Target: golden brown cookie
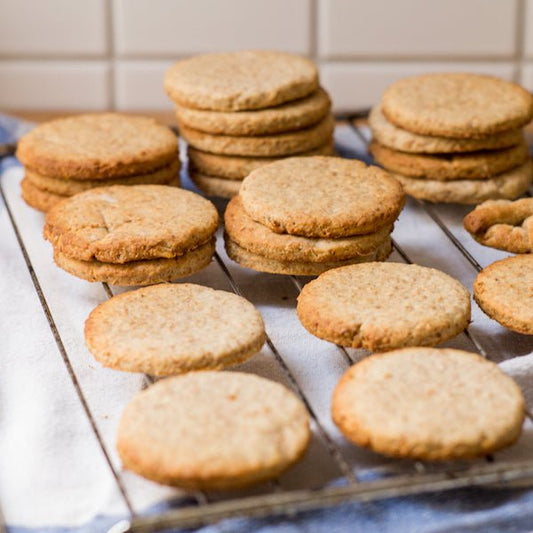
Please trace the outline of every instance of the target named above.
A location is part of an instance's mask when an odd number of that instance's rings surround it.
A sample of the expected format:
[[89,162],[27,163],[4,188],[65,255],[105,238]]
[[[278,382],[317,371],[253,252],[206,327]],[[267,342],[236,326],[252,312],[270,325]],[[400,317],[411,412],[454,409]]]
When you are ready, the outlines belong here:
[[383,114],[380,105],[376,105],[371,110],[368,120],[374,139],[380,144],[398,151],[414,153],[438,153],[436,154],[471,152],[490,149],[490,150],[505,148],[519,144],[523,139],[523,129],[514,129],[497,134],[475,139],[465,138],[456,138],[422,135],[402,129],[389,122]]
[[69,179],[85,179],[94,180],[129,176],[149,173],[170,164],[177,158],[178,150],[175,136],[170,129],[149,118],[111,113],[95,113],[54,120],[40,125],[19,140],[16,155],[25,167],[44,176]]
[[523,334],[533,335],[533,255],[520,255],[497,261],[481,271],[476,278],[473,289],[474,298],[483,311],[490,317],[506,327]]
[[151,285],[158,283],[173,281],[194,274],[209,265],[215,252],[215,240],[213,239],[208,242],[177,257],[169,258],[133,261],[122,263],[109,263],[92,260],[87,261],[74,259],[54,249],[54,260],[57,266],[77,277],[92,282],[105,282],[112,285],[123,286]]
[[453,180],[476,179],[480,180],[490,178],[517,167],[529,160],[529,153],[527,145],[523,139],[520,144],[506,149],[468,153],[440,155],[414,154],[396,151],[381,145],[373,140],[368,149],[377,162],[389,171],[411,177],[438,180]]
[[418,134],[459,138],[478,138],[503,132],[522,127],[530,121],[533,115],[533,101],[530,93],[516,84],[491,76],[461,73],[438,73],[414,76],[397,81],[384,92],[382,99],[382,109],[386,118],[398,127]]
[[124,467],[156,482],[192,489],[222,490],[246,486],[276,477],[304,456],[310,438],[309,417],[304,404],[291,392],[282,385],[254,375],[235,372],[222,372],[204,371],[191,373],[162,380],[137,395],[124,410],[119,424],[117,446]]
[[249,301],[232,293],[192,284],[182,283],[178,284],[162,284],[127,292],[107,300],[92,311],[85,324],[85,340],[90,352],[105,366],[118,370],[145,373],[156,376],[164,376],[196,370],[219,369],[238,364],[249,359],[260,350],[265,340],[264,324],[260,314]]
[[214,135],[191,129],[183,124],[179,124],[180,133],[187,143],[200,150],[217,154],[254,157],[263,157],[284,156],[312,150],[327,143],[331,140],[334,128],[334,120],[330,114],[318,123],[307,128],[296,131],[276,134],[251,137],[247,136]]
[[340,261],[322,262],[291,261],[267,257],[250,251],[240,246],[230,239],[226,233],[225,238],[225,246],[228,256],[233,260],[243,266],[257,271],[278,274],[305,276],[316,276],[328,270],[338,268],[344,266],[367,262],[380,261],[385,261],[391,253],[392,246],[390,237],[386,237],[384,241],[372,252],[366,255],[357,255],[349,259]]
[[250,111],[228,112],[221,112],[188,108],[180,105],[176,105],[176,115],[179,122],[193,129],[208,133],[221,135],[244,136],[250,135],[254,136],[272,134],[303,129],[319,122],[329,113],[331,105],[329,97],[321,87],[319,90],[304,98],[274,107]]
[[514,253],[533,253],[533,198],[523,198],[513,202],[508,200],[489,200],[478,206],[464,218],[463,223],[466,230],[481,244]]
[[41,189],[35,185],[26,177],[21,182],[21,196],[28,205],[36,209],[45,213],[60,202],[68,197],[66,196],[54,194]]
[[218,213],[213,204],[195,193],[172,187],[157,185],[146,185],[124,186],[117,185],[89,190],[69,198],[48,213],[45,222],[44,235],[53,245],[55,250],[66,256],[83,261],[95,260],[107,263],[121,263],[147,259],[174,258],[210,240],[218,225]]
[[192,182],[206,195],[229,199],[237,195],[239,192],[242,181],[240,180],[233,180],[221,177],[206,175],[191,169],[189,172],[189,176]]
[[206,54],[179,61],[166,72],[164,84],[165,91],[173,101],[183,106],[198,109],[206,109],[220,111],[234,111],[260,109],[274,106],[305,97],[318,90],[318,71],[310,60],[296,55],[273,51],[257,50]]
[[316,156],[312,157],[296,157],[275,162],[253,171],[244,181],[240,192],[244,209],[251,218],[278,233],[287,233],[309,237],[337,238],[376,232],[385,226],[390,226],[397,218],[404,204],[404,195],[401,185],[385,171],[375,166],[368,166],[360,161],[343,159],[335,157]]
[[433,202],[438,202],[468,204],[477,204],[489,199],[514,199],[526,192],[532,180],[532,171],[531,162],[527,161],[524,165],[495,177],[482,180],[456,180],[444,181],[414,178],[397,174],[392,174],[402,185],[408,195]]
[[476,354],[452,349],[407,348],[369,357],[347,369],[334,391],[332,402],[332,416],[335,423],[349,441],[384,455],[422,460],[447,460],[480,457],[513,444],[519,437],[523,423],[526,405],[519,386],[493,363]]
[[357,348],[361,347],[373,351],[384,351],[407,346],[432,346],[452,338],[467,328],[470,320],[470,296],[467,290],[456,280],[441,271],[416,265],[409,265],[397,263],[368,263],[340,268],[325,273],[304,287],[298,298],[297,311],[300,321],[309,332],[318,337],[341,345]]

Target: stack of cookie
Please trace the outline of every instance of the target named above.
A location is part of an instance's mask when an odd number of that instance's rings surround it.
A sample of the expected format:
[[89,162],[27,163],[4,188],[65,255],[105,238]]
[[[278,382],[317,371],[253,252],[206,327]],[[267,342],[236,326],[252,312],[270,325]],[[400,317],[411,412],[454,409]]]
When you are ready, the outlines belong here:
[[180,165],[176,138],[170,129],[148,118],[109,113],[80,115],[56,120],[40,125],[22,138],[18,143],[17,156],[25,167],[25,177],[21,184],[23,198],[30,206],[45,212],[62,200],[77,193],[101,186],[118,185],[155,184],[178,185]]
[[239,52],[202,55],[176,63],[165,75],[165,91],[176,104],[176,111],[180,132],[188,144],[189,175],[198,188],[209,195],[231,198],[237,194],[243,179],[254,169],[281,158],[296,154],[307,155],[333,155],[333,120],[330,114],[330,99],[324,90],[320,88],[317,69],[310,60],[291,54],[267,51],[244,51]]
[[370,146],[370,150],[376,161],[394,174],[411,196],[435,202],[476,204],[488,199],[514,199],[526,191],[532,179],[532,168],[522,129],[533,117],[533,101],[531,95],[518,85],[493,77],[481,75],[452,73],[420,75],[398,81],[385,91],[381,103],[372,110],[369,120],[374,139]]
[[297,275],[317,275],[329,269],[349,264],[385,260],[391,252],[390,232],[405,202],[401,185],[386,172],[374,166],[368,166],[359,161],[323,156],[288,158],[262,167],[252,172],[244,181],[239,195],[230,201],[225,212],[225,243],[228,256],[245,267],[264,272]]

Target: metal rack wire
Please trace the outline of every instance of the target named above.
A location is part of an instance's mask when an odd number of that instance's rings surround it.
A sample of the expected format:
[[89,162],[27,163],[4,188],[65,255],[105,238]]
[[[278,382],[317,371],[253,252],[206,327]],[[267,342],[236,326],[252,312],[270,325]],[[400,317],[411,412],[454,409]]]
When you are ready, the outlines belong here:
[[[490,456],[485,463],[449,463],[442,465],[425,464],[420,462],[411,463],[399,473],[386,463],[380,468],[387,476],[367,480],[364,472],[354,469],[338,444],[321,422],[307,396],[286,361],[282,350],[267,336],[267,345],[273,358],[289,384],[305,404],[311,416],[314,432],[324,444],[327,452],[343,476],[343,484],[312,490],[283,490],[277,482],[270,483],[270,492],[265,494],[213,501],[210,495],[200,492],[191,493],[190,504],[156,515],[139,515],[134,509],[120,470],[114,465],[109,451],[102,437],[62,339],[18,227],[16,218],[0,181],[0,192],[33,283],[61,356],[77,394],[130,517],[111,527],[111,533],[148,532],[180,527],[193,527],[227,518],[238,516],[258,517],[275,514],[289,514],[351,501],[362,502],[394,497],[524,480],[533,483],[533,458],[526,461],[496,461]],[[417,206],[425,212],[475,271],[481,270],[481,266],[449,228],[435,208],[426,202],[418,201]],[[220,254],[216,252],[215,261],[234,293],[247,296]],[[467,329],[464,334],[473,349],[488,359],[489,355],[473,331]],[[358,126],[355,116],[349,116],[348,123],[357,137],[366,144],[366,137]],[[356,361],[352,351],[338,346],[346,367]],[[406,263],[413,262],[401,245],[393,240],[393,246],[399,257]],[[304,284],[301,278],[289,276],[296,297]],[[106,284],[102,284],[107,296],[112,297],[114,291]],[[143,386],[148,386],[153,382],[147,375]],[[527,410],[528,419],[533,420],[533,414]]]

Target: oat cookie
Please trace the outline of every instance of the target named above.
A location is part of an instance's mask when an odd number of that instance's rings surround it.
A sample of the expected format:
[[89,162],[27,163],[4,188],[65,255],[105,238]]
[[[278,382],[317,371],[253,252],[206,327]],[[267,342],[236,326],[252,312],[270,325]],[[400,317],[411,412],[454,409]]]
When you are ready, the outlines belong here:
[[370,144],[369,150],[377,162],[389,171],[411,177],[437,180],[474,179],[480,180],[490,178],[524,164],[529,158],[529,153],[527,145],[524,140],[520,144],[506,149],[468,153],[439,155],[413,154],[393,150],[381,145],[375,141]]
[[47,214],[44,230],[44,237],[53,243],[54,249],[69,257],[84,261],[95,260],[110,263],[122,263],[139,260],[176,257],[210,240],[218,225],[218,212],[211,202],[192,192],[168,186],[154,185],[117,186],[94,189],[78,194],[63,202]]
[[317,124],[297,131],[252,137],[244,136],[214,135],[194,130],[180,123],[179,127],[180,133],[187,143],[200,150],[217,154],[254,157],[262,157],[285,156],[316,149],[317,147],[322,146],[331,140],[334,128],[334,120],[330,114]]
[[151,480],[188,489],[230,489],[246,486],[276,477],[303,457],[310,439],[309,418],[306,408],[296,396],[282,385],[254,375],[234,372],[203,371],[190,373],[162,380],[137,395],[128,405],[122,415],[118,431],[117,447],[124,467]]
[[470,294],[457,280],[438,270],[421,266],[396,263],[368,263],[340,268],[327,272],[305,286],[298,298],[297,311],[300,321],[309,332],[320,338],[345,346],[367,349],[371,351],[384,351],[407,346],[432,346],[452,338],[467,328],[470,320]]
[[234,111],[260,109],[274,106],[308,96],[318,89],[318,70],[310,60],[296,55],[280,52],[259,50],[206,54],[179,61],[167,71],[164,83],[165,91],[173,101],[183,106],[198,109],[206,109],[220,111]]
[[515,129],[527,124],[533,116],[533,101],[531,95],[519,85],[491,76],[461,73],[440,73],[415,76],[397,81],[386,90],[382,98],[382,109],[386,118],[398,127],[418,134],[460,138],[479,138]]
[[497,261],[481,271],[476,278],[473,289],[474,298],[484,312],[490,317],[509,329],[525,334],[533,335],[533,255],[520,255]]
[[464,218],[463,224],[466,230],[481,244],[514,253],[533,253],[533,198],[523,198],[513,202],[508,200],[489,200],[478,206]]
[[60,202],[69,197],[55,194],[43,190],[34,185],[26,176],[21,182],[21,196],[28,205],[40,211],[45,212],[49,211],[49,210]]
[[149,173],[172,163],[177,157],[178,150],[175,136],[170,129],[149,118],[111,113],[95,113],[54,120],[38,126],[19,141],[16,155],[25,167],[42,175],[66,179],[85,179],[94,180],[129,176]]
[[376,105],[371,110],[368,121],[374,138],[381,145],[400,151],[414,153],[436,153],[440,154],[451,153],[472,152],[481,150],[505,148],[519,144],[523,139],[523,133],[521,129],[514,129],[485,137],[473,139],[442,137],[417,134],[397,127],[386,119],[382,112],[380,105]]
[[189,170],[189,176],[192,182],[206,195],[229,199],[237,195],[239,192],[242,181],[240,180],[233,180],[221,177],[208,175],[193,170]]
[[233,112],[221,112],[188,108],[178,105],[176,107],[176,115],[179,122],[193,129],[207,133],[237,136],[258,135],[272,134],[303,129],[319,122],[329,113],[331,105],[329,97],[321,87],[318,91],[304,98],[274,107],[257,110]]
[[384,455],[424,460],[447,460],[479,457],[513,444],[520,435],[525,413],[525,401],[518,385],[493,363],[476,354],[454,349],[407,348],[369,357],[354,365],[344,374],[333,393],[332,416],[335,423],[350,441]]
[[192,284],[182,283],[178,284],[162,284],[124,293],[104,302],[91,312],[85,324],[85,341],[90,351],[103,365],[117,370],[146,373],[157,376],[165,376],[194,370],[219,369],[244,362],[259,351],[265,340],[264,324],[260,314],[252,304],[245,299],[232,293]]
[[404,204],[404,195],[401,185],[385,171],[375,166],[368,166],[360,161],[343,159],[335,157],[316,156],[285,159],[260,168],[252,172],[244,181],[240,192],[244,209],[251,218],[276,232],[312,237],[336,238],[376,232],[385,226],[390,226],[398,216]]

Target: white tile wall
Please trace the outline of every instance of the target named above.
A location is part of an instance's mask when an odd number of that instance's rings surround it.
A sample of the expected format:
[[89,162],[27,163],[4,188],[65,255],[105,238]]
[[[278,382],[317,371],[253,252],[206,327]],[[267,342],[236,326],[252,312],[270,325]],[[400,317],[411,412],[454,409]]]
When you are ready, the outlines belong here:
[[113,108],[138,111],[171,110],[172,106],[162,90],[163,73],[173,60],[196,53],[249,48],[279,49],[307,55],[319,64],[324,85],[331,91],[335,110],[342,111],[366,108],[378,100],[383,89],[396,78],[424,71],[469,70],[489,72],[520,81],[533,91],[533,0],[88,0],[0,0],[0,110],[75,110]]

